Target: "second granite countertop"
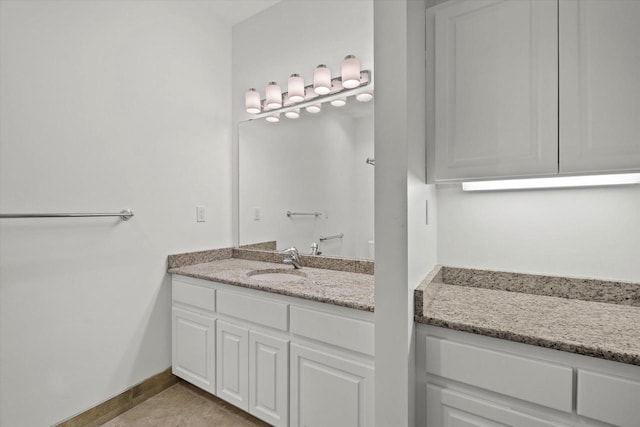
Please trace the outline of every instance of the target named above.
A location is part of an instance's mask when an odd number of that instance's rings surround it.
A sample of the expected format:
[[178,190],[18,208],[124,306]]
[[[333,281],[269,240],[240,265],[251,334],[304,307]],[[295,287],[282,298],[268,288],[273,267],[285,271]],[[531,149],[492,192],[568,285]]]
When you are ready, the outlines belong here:
[[258,280],[248,275],[252,272],[258,270],[276,270],[293,269],[283,264],[236,258],[228,258],[213,261],[171,268],[167,271],[170,273],[259,290],[284,295],[367,311],[374,312],[374,279],[372,275],[352,272],[305,267],[299,270],[306,276],[294,282],[269,282]]
[[640,366],[640,284],[551,277],[444,267],[437,267],[416,290],[416,303],[415,320],[419,322],[482,335]]

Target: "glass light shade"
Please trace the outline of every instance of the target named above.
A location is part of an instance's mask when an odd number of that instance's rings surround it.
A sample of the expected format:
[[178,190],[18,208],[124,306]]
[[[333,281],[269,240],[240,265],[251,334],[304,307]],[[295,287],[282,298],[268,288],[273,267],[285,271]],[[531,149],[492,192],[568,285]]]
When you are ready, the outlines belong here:
[[272,123],[279,122],[280,118],[280,113],[273,113],[273,114],[266,117],[265,120]]
[[315,68],[313,75],[313,84],[314,92],[319,95],[325,95],[331,92],[331,74],[329,69],[325,64],[320,64]]
[[251,114],[257,114],[261,112],[261,103],[260,94],[255,88],[251,88],[245,92],[245,107],[247,112]]
[[297,109],[291,110],[284,113],[286,117],[291,119],[295,119],[299,118],[300,114],[300,110],[299,108]]
[[368,102],[372,100],[373,98],[373,94],[369,92],[364,92],[356,95],[356,99],[361,102]]
[[305,92],[304,81],[302,77],[297,74],[292,74],[288,80],[288,97],[290,101],[295,103],[305,101]]
[[306,111],[313,114],[318,113],[321,111],[321,104],[319,103],[315,104],[313,104],[306,107]]
[[342,63],[341,70],[342,87],[350,89],[360,86],[360,63],[358,59],[353,55],[347,55]]
[[270,82],[266,87],[265,91],[266,93],[266,106],[271,109],[276,109],[282,107],[282,93],[281,89],[276,82]]
[[339,99],[335,99],[330,102],[331,104],[332,105],[336,107],[341,107],[345,105],[346,105],[346,98],[337,98]]

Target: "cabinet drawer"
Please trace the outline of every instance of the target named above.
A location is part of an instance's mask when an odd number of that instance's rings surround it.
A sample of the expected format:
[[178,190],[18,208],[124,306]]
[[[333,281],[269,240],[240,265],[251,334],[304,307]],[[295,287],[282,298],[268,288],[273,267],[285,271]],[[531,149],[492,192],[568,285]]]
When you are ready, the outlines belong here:
[[572,398],[573,372],[572,368],[491,350],[432,337],[426,337],[426,369],[429,373],[537,404],[567,412],[572,412]]
[[216,290],[200,286],[173,280],[172,296],[172,300],[178,302],[198,307],[211,311],[215,311]]
[[427,406],[432,409],[427,412],[428,420],[428,425],[441,426],[512,426],[541,427],[568,427],[568,425],[546,420],[521,412],[516,409],[454,391],[445,389],[431,384],[427,384]]
[[291,307],[291,332],[295,334],[373,356],[374,354],[374,326],[372,323],[328,313],[296,307]]
[[288,330],[288,304],[281,303],[225,291],[219,290],[217,294],[217,312],[223,314],[247,321],[284,331]]
[[623,427],[637,426],[640,419],[640,382],[583,370],[578,370],[577,385],[577,414]]

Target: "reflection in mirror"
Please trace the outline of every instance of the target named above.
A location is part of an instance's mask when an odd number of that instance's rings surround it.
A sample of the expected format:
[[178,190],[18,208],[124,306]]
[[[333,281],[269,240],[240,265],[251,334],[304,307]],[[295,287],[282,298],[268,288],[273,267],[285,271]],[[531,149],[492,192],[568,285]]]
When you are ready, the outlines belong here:
[[311,254],[314,243],[321,255],[355,258],[373,259],[374,165],[366,160],[374,158],[373,117],[373,102],[362,103],[350,98],[345,107],[334,107],[325,103],[320,114],[302,113],[299,119],[283,119],[277,123],[270,123],[262,119],[250,120],[239,124],[239,244],[245,245],[276,240],[278,251],[295,245],[302,254]]

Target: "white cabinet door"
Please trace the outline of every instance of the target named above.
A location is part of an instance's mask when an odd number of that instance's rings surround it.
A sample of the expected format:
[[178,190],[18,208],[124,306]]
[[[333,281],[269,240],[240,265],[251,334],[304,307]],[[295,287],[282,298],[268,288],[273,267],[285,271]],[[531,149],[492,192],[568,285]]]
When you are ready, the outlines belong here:
[[427,427],[503,427],[507,426],[518,427],[558,427],[567,425],[543,419],[523,413],[501,405],[457,392],[444,389],[434,385],[427,384]]
[[178,308],[172,308],[172,372],[177,376],[211,393],[215,393],[215,344],[215,320],[208,317]]
[[249,336],[249,413],[277,427],[283,427],[288,426],[289,377],[288,373],[289,365],[288,341],[251,330]]
[[573,173],[630,170],[640,170],[640,0],[563,0],[559,2],[560,90],[560,172]]
[[557,0],[474,0],[451,3],[435,9],[435,28],[436,178],[441,181],[453,179],[545,175],[558,173],[558,92]]
[[365,427],[374,425],[374,371],[372,367],[365,364],[301,346],[291,343],[291,427]]
[[249,409],[248,398],[248,329],[219,320],[216,323],[217,328],[216,369],[217,376],[216,387],[216,392],[217,396],[246,411]]

